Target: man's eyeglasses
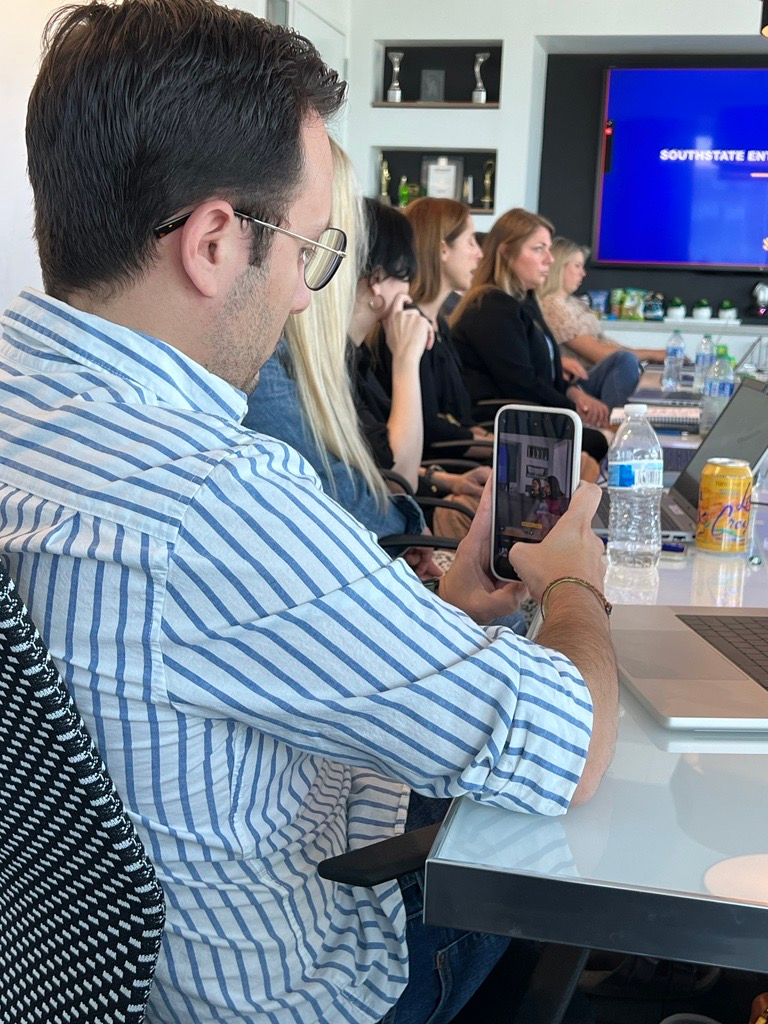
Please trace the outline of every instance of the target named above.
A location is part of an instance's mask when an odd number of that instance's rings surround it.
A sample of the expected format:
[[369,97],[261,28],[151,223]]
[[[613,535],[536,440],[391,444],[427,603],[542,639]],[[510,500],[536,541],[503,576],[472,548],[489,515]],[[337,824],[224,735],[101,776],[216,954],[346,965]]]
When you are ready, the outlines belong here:
[[[303,261],[305,283],[310,290],[318,291],[325,287],[333,277],[346,254],[347,236],[343,230],[331,227],[325,229],[318,240],[314,241],[287,229],[257,219],[251,216],[235,210],[234,215],[241,219],[300,240],[306,243],[300,254]],[[193,211],[163,222],[152,230],[156,238],[161,239],[186,223]]]

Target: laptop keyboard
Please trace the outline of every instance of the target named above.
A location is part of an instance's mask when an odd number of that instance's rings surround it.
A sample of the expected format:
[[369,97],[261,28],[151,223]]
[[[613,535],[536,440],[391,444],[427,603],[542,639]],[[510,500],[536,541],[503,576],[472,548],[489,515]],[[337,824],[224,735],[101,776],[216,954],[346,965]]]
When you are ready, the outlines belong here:
[[683,614],[676,617],[748,675],[768,691],[768,618],[755,616],[728,616]]
[[[610,495],[607,489],[603,489],[597,512],[597,516],[606,527],[609,523],[610,507]],[[681,528],[679,522],[662,506],[660,512],[661,525],[662,531],[671,532],[679,532]]]

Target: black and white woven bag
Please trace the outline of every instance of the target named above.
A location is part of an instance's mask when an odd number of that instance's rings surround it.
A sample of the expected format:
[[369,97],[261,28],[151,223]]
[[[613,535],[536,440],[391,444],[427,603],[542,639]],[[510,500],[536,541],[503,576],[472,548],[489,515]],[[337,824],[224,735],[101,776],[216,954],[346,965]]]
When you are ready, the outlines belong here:
[[0,564],[0,1024],[138,1024],[143,1021],[162,936],[165,910],[163,894],[153,869],[85,727],[14,586]]

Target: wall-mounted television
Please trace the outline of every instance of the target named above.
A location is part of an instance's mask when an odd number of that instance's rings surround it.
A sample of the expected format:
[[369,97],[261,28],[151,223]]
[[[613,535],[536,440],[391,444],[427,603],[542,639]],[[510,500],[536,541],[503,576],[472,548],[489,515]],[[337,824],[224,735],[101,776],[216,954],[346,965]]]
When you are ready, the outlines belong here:
[[768,267],[768,67],[625,67],[606,70],[593,232],[593,257],[598,266],[763,271]]

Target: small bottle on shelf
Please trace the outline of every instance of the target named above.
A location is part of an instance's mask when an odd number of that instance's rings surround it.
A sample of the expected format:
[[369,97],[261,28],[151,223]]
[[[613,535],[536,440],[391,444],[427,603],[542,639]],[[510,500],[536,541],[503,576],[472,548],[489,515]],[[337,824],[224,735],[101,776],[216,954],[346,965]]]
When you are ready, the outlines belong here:
[[409,201],[409,194],[407,180],[407,176],[401,176],[398,188],[399,206],[402,208],[407,206]]

